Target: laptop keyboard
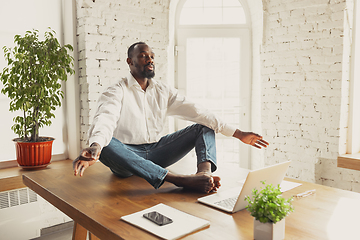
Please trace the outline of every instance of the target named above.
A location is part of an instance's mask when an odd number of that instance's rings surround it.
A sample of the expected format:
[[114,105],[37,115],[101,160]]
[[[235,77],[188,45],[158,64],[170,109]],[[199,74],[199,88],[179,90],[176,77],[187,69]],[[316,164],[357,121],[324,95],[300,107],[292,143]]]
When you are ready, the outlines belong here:
[[233,197],[225,199],[222,200],[214,203],[215,204],[229,209],[233,209],[237,200],[238,196],[234,196],[236,197]]

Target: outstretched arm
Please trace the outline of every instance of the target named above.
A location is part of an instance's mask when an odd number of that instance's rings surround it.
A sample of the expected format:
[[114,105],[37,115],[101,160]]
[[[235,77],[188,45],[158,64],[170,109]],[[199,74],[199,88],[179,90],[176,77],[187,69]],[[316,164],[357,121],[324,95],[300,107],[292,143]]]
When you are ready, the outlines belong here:
[[243,142],[250,145],[260,149],[263,147],[267,148],[266,147],[270,144],[267,141],[263,140],[263,137],[255,133],[251,132],[242,132],[241,130],[237,129],[233,135],[233,137],[237,138]]
[[80,153],[79,157],[76,158],[73,162],[73,166],[74,174],[75,176],[80,175],[80,177],[83,176],[84,172],[88,167],[92,165],[97,161],[99,157],[101,152],[101,148],[99,144],[95,143],[92,143],[90,147],[88,148],[83,149]]

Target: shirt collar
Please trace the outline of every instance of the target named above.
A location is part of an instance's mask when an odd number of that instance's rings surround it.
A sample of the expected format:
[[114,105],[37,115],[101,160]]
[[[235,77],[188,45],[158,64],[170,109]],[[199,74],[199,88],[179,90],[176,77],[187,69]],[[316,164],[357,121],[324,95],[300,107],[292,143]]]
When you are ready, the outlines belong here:
[[[141,87],[137,81],[133,76],[130,72],[127,78],[128,82],[128,86],[130,89],[133,85],[134,86],[141,89]],[[151,79],[149,79],[149,84],[147,88],[148,89],[152,88],[156,82],[155,80]]]

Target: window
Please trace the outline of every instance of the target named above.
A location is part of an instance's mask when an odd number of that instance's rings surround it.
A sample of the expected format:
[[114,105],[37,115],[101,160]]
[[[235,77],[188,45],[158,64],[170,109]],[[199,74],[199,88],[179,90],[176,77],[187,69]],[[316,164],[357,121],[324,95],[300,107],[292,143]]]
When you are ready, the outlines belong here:
[[[176,50],[177,73],[175,83],[180,92],[209,109],[223,119],[227,123],[245,130],[250,128],[250,62],[250,29],[244,9],[238,0],[189,0],[180,2],[177,9]],[[223,161],[238,163],[247,169],[250,165],[249,150],[237,139],[225,137],[221,134],[217,134],[217,157]],[[180,129],[191,123],[177,120],[176,129]]]
[[360,69],[356,66],[359,66],[360,62],[360,43],[359,45],[360,37],[360,4],[355,0],[354,19],[353,29],[352,50],[350,77],[350,96],[349,127],[348,132],[347,147],[346,152],[349,154],[359,153],[360,151],[360,96],[358,93],[360,92]]
[[[24,35],[27,30],[38,29],[40,38],[49,27],[55,30],[59,41],[69,43],[74,46],[73,40],[75,36],[73,32],[73,20],[71,20],[73,15],[73,3],[62,0],[36,0],[32,1],[22,0],[14,0],[7,3],[6,7],[0,8],[0,20],[2,23],[0,30],[0,69],[2,70],[6,65],[2,48],[3,46],[14,47],[13,39],[16,34]],[[68,146],[67,133],[68,125],[71,125],[71,129],[78,124],[72,118],[69,124],[65,124],[69,121],[69,116],[76,116],[77,103],[72,102],[73,108],[66,108],[66,101],[63,101],[62,107],[55,111],[56,118],[52,119],[52,126],[40,129],[40,135],[45,136],[50,136],[56,139],[53,144],[53,160],[66,159],[69,151],[79,153],[79,143],[71,143],[72,146]],[[15,152],[15,147],[11,139],[17,137],[11,129],[13,117],[18,115],[18,113],[9,112],[9,99],[4,95],[0,93],[0,109],[2,113],[2,118],[0,128],[2,135],[0,142],[3,150],[0,154],[0,162],[3,162],[16,159]],[[71,76],[63,87],[66,96],[74,93],[75,83],[75,76]],[[72,131],[72,141],[79,142],[79,135]],[[69,109],[72,111],[70,114]]]
[[[360,14],[360,6],[357,1],[355,1],[353,15],[349,14],[349,11],[346,11],[348,19],[352,19],[354,21],[348,21],[344,32],[348,33],[343,35],[346,37],[344,38],[351,48],[351,50],[348,50],[347,45],[345,49],[349,51],[344,51],[344,56],[345,58],[349,57],[350,61],[350,67],[345,69],[345,75],[348,68],[349,70],[349,85],[344,87],[348,87],[350,99],[344,98],[342,106],[342,111],[341,118],[345,119],[340,122],[339,155],[337,159],[337,166],[339,167],[351,169],[355,170],[359,170],[360,150],[360,95],[358,94],[360,91],[360,69],[357,67],[360,63],[360,47],[359,43],[360,35]],[[352,29],[352,34],[350,34],[350,29]]]
[[182,8],[179,21],[179,25],[196,25],[225,24],[246,24],[246,18],[243,7],[238,0],[190,0],[185,2]]

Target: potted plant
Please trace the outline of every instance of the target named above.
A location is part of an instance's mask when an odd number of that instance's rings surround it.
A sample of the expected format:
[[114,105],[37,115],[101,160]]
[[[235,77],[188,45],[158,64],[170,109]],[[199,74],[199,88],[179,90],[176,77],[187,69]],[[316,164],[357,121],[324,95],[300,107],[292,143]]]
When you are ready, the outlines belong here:
[[271,184],[266,185],[264,180],[262,183],[265,187],[260,191],[256,189],[252,189],[252,197],[248,196],[244,199],[249,203],[246,208],[251,214],[254,218],[254,239],[284,239],[285,235],[285,218],[291,211],[292,213],[294,209],[292,205],[292,198],[286,199],[281,196],[280,184],[276,188]]
[[71,45],[61,46],[55,35],[55,31],[50,29],[44,35],[45,40],[39,40],[39,30],[27,31],[24,37],[17,35],[14,38],[15,47],[11,48],[3,47],[5,60],[7,61],[7,65],[0,74],[0,79],[3,85],[1,92],[9,97],[10,101],[9,111],[21,111],[19,116],[14,117],[12,129],[19,137],[14,139],[18,164],[24,168],[44,167],[50,164],[53,138],[39,136],[39,128],[51,125],[51,118],[55,117],[53,112],[57,107],[61,106],[61,99],[65,96],[62,90],[61,81],[67,81],[68,75],[74,74],[73,63],[73,58],[67,51],[74,51]]

